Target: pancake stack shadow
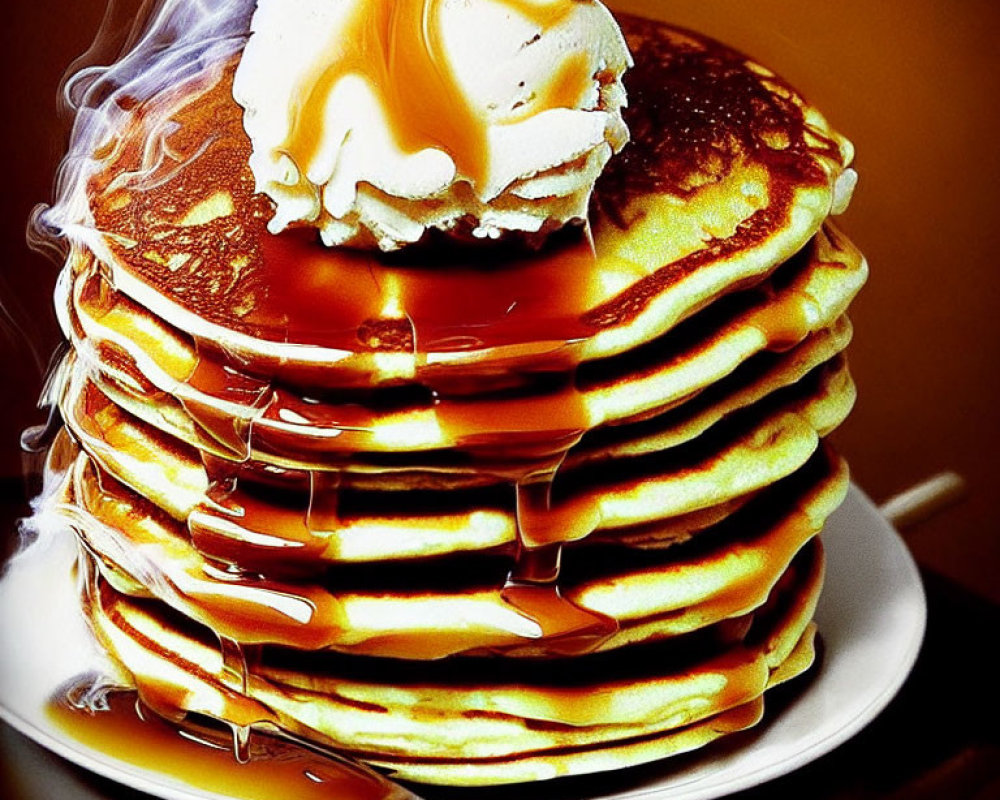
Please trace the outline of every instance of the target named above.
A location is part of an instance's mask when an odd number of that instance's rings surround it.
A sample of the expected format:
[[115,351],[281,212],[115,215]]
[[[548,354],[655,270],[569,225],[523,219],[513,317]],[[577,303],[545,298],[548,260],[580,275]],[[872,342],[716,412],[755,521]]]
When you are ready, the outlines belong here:
[[169,717],[191,712],[223,720],[244,740],[253,728],[280,729],[415,781],[465,785],[508,783],[613,769],[687,751],[760,721],[765,690],[807,670],[814,656],[813,612],[824,577],[819,530],[847,492],[847,468],[822,439],[849,414],[855,395],[844,354],[852,332],[844,311],[866,278],[866,262],[828,217],[846,206],[853,183],[851,146],[784,81],[719,44],[648,20],[620,18],[637,64],[626,78],[632,141],[598,181],[587,228],[564,231],[538,250],[506,242],[489,251],[429,240],[402,257],[324,249],[307,230],[268,234],[269,201],[255,193],[240,109],[231,98],[232,63],[137,102],[98,153],[87,185],[88,229],[74,244],[57,289],[57,311],[71,345],[52,390],[66,423],[49,460],[66,477],[54,503],[83,543],[84,606],[96,634],[151,707]]

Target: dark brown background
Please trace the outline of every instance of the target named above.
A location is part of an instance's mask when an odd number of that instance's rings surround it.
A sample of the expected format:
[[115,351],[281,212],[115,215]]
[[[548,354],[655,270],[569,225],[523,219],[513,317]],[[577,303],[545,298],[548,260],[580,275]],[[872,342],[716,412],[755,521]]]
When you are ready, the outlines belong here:
[[[999,602],[1000,543],[992,504],[997,495],[1000,418],[995,405],[1000,387],[1000,279],[995,255],[1000,169],[998,130],[1000,3],[985,0],[621,0],[619,7],[645,8],[684,25],[695,27],[748,51],[798,85],[857,146],[862,183],[843,225],[870,258],[873,276],[851,313],[857,330],[851,361],[862,394],[856,412],[837,436],[860,484],[878,501],[941,469],[955,469],[967,478],[970,492],[962,503],[905,533],[920,562]],[[19,429],[38,418],[32,407],[40,380],[35,358],[44,360],[58,338],[49,299],[57,267],[25,246],[24,225],[32,205],[50,199],[54,170],[65,145],[66,129],[57,116],[56,89],[67,65],[88,47],[105,9],[102,0],[14,0],[4,4],[7,18],[0,29],[3,89],[2,161],[5,179],[0,201],[0,293],[16,325],[0,321],[4,382],[0,390],[0,477],[13,492],[20,469],[16,442]],[[125,11],[139,3],[123,0]]]

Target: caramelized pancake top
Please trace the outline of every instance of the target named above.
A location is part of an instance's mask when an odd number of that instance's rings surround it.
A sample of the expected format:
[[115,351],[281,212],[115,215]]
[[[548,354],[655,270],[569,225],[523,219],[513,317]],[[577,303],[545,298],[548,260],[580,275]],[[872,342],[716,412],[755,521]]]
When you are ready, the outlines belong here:
[[[517,245],[464,249],[432,239],[400,256],[324,248],[309,229],[269,235],[270,201],[255,192],[241,110],[231,97],[232,64],[215,76],[136,105],[130,126],[99,154],[105,161],[88,185],[94,221],[107,247],[99,255],[128,273],[116,282],[169,319],[180,310],[227,333],[243,334],[259,344],[320,346],[342,355],[400,353],[454,363],[478,354],[530,356],[546,367],[620,351],[652,337],[732,285],[757,280],[803,244],[830,210],[834,181],[850,159],[850,147],[784,83],[724,46],[647,20],[624,16],[621,21],[637,62],[629,75],[631,143],[606,171],[596,187],[590,228],[565,230],[536,252]],[[714,266],[720,270],[709,286],[680,287],[687,279]],[[670,292],[676,296],[667,306],[657,305]]]
[[[807,122],[801,99],[788,84],[737,52],[704,37],[625,15],[620,20],[635,55],[636,67],[625,77],[630,103],[626,114],[632,138],[628,147],[604,169],[596,196],[598,208],[624,226],[623,212],[631,201],[642,196],[666,193],[688,198],[702,186],[722,179],[746,161],[760,161],[785,179],[776,179],[776,188],[788,189],[795,183],[825,183],[828,178],[815,157],[822,154],[835,163],[841,156],[835,137],[825,136]],[[748,234],[742,229],[735,238]]]

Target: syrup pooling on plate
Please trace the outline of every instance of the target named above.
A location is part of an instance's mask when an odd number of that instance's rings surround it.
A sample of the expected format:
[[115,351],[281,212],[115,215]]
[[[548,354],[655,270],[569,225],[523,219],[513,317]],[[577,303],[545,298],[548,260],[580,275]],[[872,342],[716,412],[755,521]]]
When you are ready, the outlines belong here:
[[164,719],[133,691],[110,692],[96,710],[75,688],[55,695],[47,709],[47,718],[77,741],[128,764],[166,774],[200,790],[254,800],[273,800],[280,797],[293,797],[305,800],[405,800],[413,796],[402,788],[333,754],[323,755],[294,742],[257,731],[248,743],[243,762],[234,758],[231,739],[225,727],[206,718]]

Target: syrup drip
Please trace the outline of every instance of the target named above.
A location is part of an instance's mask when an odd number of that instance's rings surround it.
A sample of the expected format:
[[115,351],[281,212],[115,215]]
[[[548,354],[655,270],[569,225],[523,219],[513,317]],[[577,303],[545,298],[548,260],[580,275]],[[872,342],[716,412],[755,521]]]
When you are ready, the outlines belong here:
[[340,490],[342,477],[339,471],[328,472],[312,471],[310,475],[310,490],[306,524],[308,531],[320,536],[325,532],[336,531],[341,525],[339,511]]
[[501,591],[501,598],[539,626],[541,645],[548,652],[561,655],[576,655],[596,650],[601,644],[617,632],[619,626],[615,619],[581,607],[562,595],[559,585],[563,541],[573,536],[573,531],[564,526],[579,525],[579,520],[555,511],[552,506],[552,484],[569,447],[542,470],[522,477],[515,484],[517,532],[517,548],[515,564]]
[[[274,576],[254,575],[237,566],[222,570],[193,556],[193,550],[150,527],[134,526],[136,516],[144,517],[150,512],[139,510],[124,488],[107,475],[98,490],[79,498],[100,524],[85,526],[87,537],[96,537],[96,549],[124,559],[119,566],[130,574],[141,575],[163,600],[210,628],[222,641],[222,660],[229,665],[229,687],[239,696],[245,669],[238,647],[256,643],[272,643],[312,651],[332,646],[362,654],[422,658],[435,658],[482,648],[484,634],[498,647],[523,645],[520,634],[499,631],[488,625],[481,630],[460,628],[428,637],[425,626],[357,641],[344,641],[343,632],[349,624],[337,595],[318,585],[282,582]],[[523,548],[506,587],[498,587],[495,602],[512,606],[538,625],[539,633],[528,641],[544,653],[551,639],[561,643],[553,652],[580,651],[595,646],[606,631],[614,632],[604,619],[578,608],[558,592],[558,546],[545,548]],[[154,699],[146,698],[160,712],[163,707]],[[547,567],[538,567],[545,558],[551,559]],[[256,721],[252,716],[239,724],[250,724]],[[149,687],[141,687],[145,697]]]
[[126,572],[140,576],[165,601],[213,630],[217,635],[243,644],[276,643],[308,649],[322,649],[343,627],[344,621],[336,598],[317,586],[294,584],[247,572],[239,566],[218,567],[198,556],[188,543],[174,537],[168,523],[165,530],[152,519],[150,525],[137,525],[135,521],[162,513],[150,508],[151,504],[132,495],[110,476],[104,475],[98,489],[88,492],[78,499],[98,524],[84,525],[83,535],[101,542],[98,551],[112,553]]
[[[515,563],[498,599],[538,625],[540,647],[562,653],[594,650],[618,628],[614,620],[581,608],[562,596],[558,582],[559,557],[563,538],[583,539],[599,521],[572,508],[553,509],[549,493],[559,464],[592,422],[575,383],[575,363],[556,346],[548,361],[550,391],[483,404],[465,397],[446,372],[427,371],[424,378],[433,389],[433,417],[447,444],[473,454],[478,469],[498,474],[511,482],[516,497],[518,534]],[[368,256],[316,249],[293,233],[265,241],[265,249],[282,245],[264,261],[285,279],[268,281],[275,291],[269,297],[282,312],[276,316],[311,329],[312,337],[337,319],[335,335],[344,335],[344,321],[369,317],[386,307],[393,291],[399,292],[403,310],[424,345],[453,338],[447,315],[477,304],[488,309],[499,301],[495,323],[487,316],[477,329],[456,317],[453,330],[475,330],[495,343],[503,324],[513,324],[514,340],[523,340],[525,320],[537,319],[534,302],[550,308],[555,299],[568,296],[534,273],[528,282],[504,269],[488,272],[481,269],[427,273],[372,264]],[[309,500],[303,528],[284,525],[281,540],[314,551],[325,532],[339,527],[338,506],[341,479],[337,461],[367,448],[376,417],[362,406],[316,404],[279,389],[273,392],[261,418],[270,421],[298,421],[301,427],[284,442],[278,428],[262,424],[249,430],[255,448],[299,457],[305,449],[335,467],[333,471],[310,472]],[[574,263],[586,271],[596,262],[592,242],[585,231],[543,255],[544,272],[561,283],[574,277]],[[192,538],[202,551],[239,560],[241,553],[203,525],[192,527]],[[474,297],[461,304],[442,302],[455,293],[441,291],[441,277],[449,275],[458,288],[473,290]],[[263,508],[241,495],[238,515],[255,516],[254,529],[266,528]],[[334,267],[339,280],[317,279],[306,292],[294,284],[299,277],[312,281]],[[577,288],[566,316],[573,316],[586,305]],[[345,280],[340,271],[345,267],[367,272],[357,280]],[[322,314],[285,312],[305,303]],[[415,654],[420,649],[415,641],[399,645]],[[524,299],[523,317],[509,314]],[[265,303],[254,311],[258,323],[268,307]],[[316,270],[300,262],[319,259]],[[226,486],[225,491],[232,500],[238,489]],[[286,260],[296,262],[296,269],[283,269]],[[325,301],[333,287],[341,287],[335,294]],[[538,565],[547,562],[545,575]]]
[[109,693],[101,709],[71,696],[54,696],[46,710],[49,719],[75,740],[123,762],[170,777],[205,793],[259,800],[286,798],[311,800],[414,800],[410,792],[373,772],[333,754],[320,753],[315,746],[307,747],[258,731],[247,746],[245,763],[234,761],[226,732],[207,720],[200,722],[191,717],[168,722],[131,691]]
[[202,504],[188,517],[188,528],[192,543],[201,554],[214,561],[229,565],[238,565],[249,570],[264,570],[278,563],[285,567],[292,563],[315,568],[326,547],[324,540],[316,531],[327,530],[322,523],[310,521],[308,510],[303,512],[294,507],[277,507],[266,499],[260,498],[254,490],[236,482],[229,489],[223,484],[214,484],[208,488],[211,502]]
[[[285,148],[302,170],[315,160],[327,136],[324,130],[326,102],[336,84],[346,75],[359,75],[377,92],[398,147],[408,154],[430,148],[441,149],[453,159],[458,173],[478,188],[489,178],[488,122],[469,100],[447,55],[440,22],[442,0],[368,0],[357,4],[346,27],[325,51],[333,59],[307,78],[295,95],[306,99],[295,112],[294,123]],[[552,86],[541,93],[553,108],[574,105],[594,77],[588,74],[586,57],[569,59],[570,76],[558,72]],[[566,0],[541,4],[504,0],[510,7],[537,25],[543,33],[573,13],[574,3]]]
[[[504,414],[496,414],[492,403],[476,404],[463,397],[438,391],[434,411],[449,440],[471,449],[479,469],[494,471],[512,482],[517,503],[518,541],[516,562],[505,585],[499,589],[499,599],[538,623],[543,647],[551,641],[579,647],[598,646],[604,631],[614,632],[613,621],[597,619],[562,596],[558,586],[559,543],[580,539],[598,527],[596,513],[569,503],[553,505],[550,490],[561,460],[591,423],[574,379],[575,372],[571,365],[555,375],[554,387],[548,393],[513,399]],[[259,611],[267,621],[268,633],[282,640],[323,646],[335,632],[337,614],[321,594],[291,590],[296,599],[314,609],[307,624],[291,624],[267,606],[267,591],[285,592],[288,587],[263,578],[257,609],[237,603],[213,616],[216,630],[237,640],[245,635],[250,619]],[[208,500],[199,519],[245,526],[249,508],[260,513],[253,525],[268,534],[266,503],[254,503],[252,491],[241,491],[239,477],[245,464],[202,454],[209,479]],[[808,332],[809,308],[814,301],[802,291],[786,287],[750,319],[775,346],[796,341]],[[309,504],[301,510],[302,524],[291,533],[296,546],[320,547],[324,532],[336,529],[339,471],[313,476]],[[247,567],[237,538],[220,536],[220,525],[200,525],[192,519],[191,538],[209,556],[234,566],[236,576]],[[211,389],[213,381],[203,377],[242,374],[234,366],[201,365],[219,355],[201,347],[194,381]],[[240,429],[230,428],[230,449],[248,453],[261,438],[253,416]],[[261,415],[282,409],[280,392],[271,392]],[[399,641],[399,648],[417,647],[416,643]],[[354,450],[345,438],[345,456]],[[781,314],[770,314],[769,307],[782,308]],[[342,420],[334,420],[332,426],[342,426]],[[264,397],[264,391],[249,396]]]
[[[245,567],[241,563],[239,552],[241,548],[239,540],[248,520],[248,498],[240,489],[239,478],[245,464],[216,457],[204,451],[199,451],[208,481],[204,500],[189,515],[187,521],[188,533],[194,546],[212,562],[222,564],[223,569],[237,574]],[[246,443],[247,452],[250,448],[249,434]],[[259,504],[261,512],[266,511],[266,506]]]
[[787,351],[802,342],[814,330],[814,320],[822,318],[822,311],[816,300],[806,292],[795,288],[789,288],[780,293],[772,295],[767,303],[754,312],[750,320],[751,325],[761,331],[766,339],[768,349],[777,352]]
[[[251,428],[255,419],[264,413],[272,398],[270,381],[257,378],[218,355],[204,353],[204,343],[197,343],[195,366],[184,382],[195,393],[178,391],[177,396],[186,411],[200,428],[216,442],[232,454],[233,460],[244,461],[250,457]],[[229,405],[230,409],[221,409],[198,400],[197,393]]]
[[[249,674],[248,653],[242,644],[221,634],[219,638],[222,660],[222,683],[233,691],[244,696],[249,696]],[[250,740],[252,729],[250,724],[229,723],[232,732],[234,757],[238,763],[245,764],[250,762]],[[253,652],[257,653],[258,649],[254,648]]]
[[188,531],[194,546],[208,558],[226,565],[235,565],[239,563],[238,553],[240,546],[233,536],[226,536],[226,531],[241,527],[246,520],[247,512],[243,499],[237,496],[237,466],[203,453],[202,458],[209,480],[204,500],[189,516],[187,521]]

